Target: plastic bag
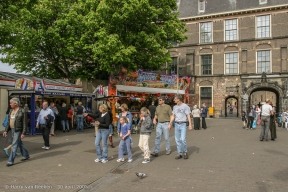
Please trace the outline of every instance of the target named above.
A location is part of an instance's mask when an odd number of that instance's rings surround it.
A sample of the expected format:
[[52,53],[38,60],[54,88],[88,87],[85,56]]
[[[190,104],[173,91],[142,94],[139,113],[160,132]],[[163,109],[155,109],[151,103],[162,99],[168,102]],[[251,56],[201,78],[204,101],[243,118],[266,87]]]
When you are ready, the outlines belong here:
[[2,124],[3,127],[6,127],[8,123],[8,116],[7,114]]
[[256,120],[254,120],[252,126],[252,128],[256,128],[257,124],[256,126]]

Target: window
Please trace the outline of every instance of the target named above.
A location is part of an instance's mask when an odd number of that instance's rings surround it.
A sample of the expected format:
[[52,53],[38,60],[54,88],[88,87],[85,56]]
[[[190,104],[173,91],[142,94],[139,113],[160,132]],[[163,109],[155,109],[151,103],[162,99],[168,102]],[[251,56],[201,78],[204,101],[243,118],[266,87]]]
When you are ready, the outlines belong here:
[[201,61],[202,73],[200,74],[205,75],[211,75],[212,73],[212,55],[202,55],[201,57]]
[[201,12],[205,12],[205,1],[203,0],[199,0],[198,3],[198,11]]
[[264,16],[260,16],[256,17],[257,27],[257,38],[263,38],[270,37],[270,15],[266,15]]
[[212,22],[208,22],[204,23],[200,23],[200,42],[203,43],[212,42]]
[[226,53],[225,56],[225,73],[228,74],[238,74],[238,53]]
[[177,67],[178,61],[178,57],[172,57],[172,61],[169,65],[169,72],[170,76],[172,74],[177,74]]
[[213,106],[212,101],[212,87],[200,87],[200,104],[202,107],[202,103],[206,103],[207,108],[208,107],[212,107]]
[[267,4],[267,0],[259,0],[259,4]]
[[268,50],[264,51],[258,51],[257,54],[257,73],[267,72],[271,72],[270,65],[270,51]]
[[237,19],[233,19],[229,20],[225,20],[225,40],[228,41],[236,40],[238,39],[237,24]]

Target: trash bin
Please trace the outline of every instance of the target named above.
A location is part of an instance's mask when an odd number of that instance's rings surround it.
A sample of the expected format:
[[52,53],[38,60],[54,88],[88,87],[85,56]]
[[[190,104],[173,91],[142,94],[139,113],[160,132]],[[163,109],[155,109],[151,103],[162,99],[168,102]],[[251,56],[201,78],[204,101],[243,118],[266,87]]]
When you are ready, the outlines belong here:
[[214,110],[215,112],[214,107],[209,107],[208,112],[209,117],[212,117],[210,116],[214,117]]

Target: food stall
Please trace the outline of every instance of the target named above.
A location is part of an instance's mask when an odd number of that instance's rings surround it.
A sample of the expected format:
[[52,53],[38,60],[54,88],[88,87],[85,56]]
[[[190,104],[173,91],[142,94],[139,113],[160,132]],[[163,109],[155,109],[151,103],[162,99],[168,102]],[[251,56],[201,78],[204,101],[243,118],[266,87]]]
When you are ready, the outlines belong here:
[[7,103],[13,97],[19,97],[21,105],[27,113],[28,119],[28,125],[27,134],[35,134],[39,133],[39,129],[35,129],[36,125],[36,121],[39,113],[42,107],[42,102],[47,101],[48,103],[53,102],[57,105],[61,105],[61,103],[66,103],[67,107],[72,101],[76,104],[81,101],[86,110],[91,112],[92,108],[92,101],[96,94],[86,93],[82,93],[82,87],[74,84],[69,83],[64,81],[51,79],[32,77],[27,75],[2,72],[0,74],[0,88],[5,87],[8,93]]
[[[136,71],[128,73],[126,69],[122,68],[120,72],[115,74],[110,75],[108,92],[108,96],[118,96],[117,103],[119,105],[123,103],[127,104],[130,112],[134,115],[138,114],[142,106],[143,107],[148,107],[153,100],[157,106],[158,102],[158,97],[163,96],[166,98],[165,104],[174,105],[173,99],[176,94],[182,95],[186,103],[189,103],[189,87],[191,83],[191,77],[186,76],[182,76],[177,79],[177,75],[170,75],[162,74],[159,72],[143,71],[145,70],[140,69]],[[117,116],[117,109],[116,112],[115,116]]]

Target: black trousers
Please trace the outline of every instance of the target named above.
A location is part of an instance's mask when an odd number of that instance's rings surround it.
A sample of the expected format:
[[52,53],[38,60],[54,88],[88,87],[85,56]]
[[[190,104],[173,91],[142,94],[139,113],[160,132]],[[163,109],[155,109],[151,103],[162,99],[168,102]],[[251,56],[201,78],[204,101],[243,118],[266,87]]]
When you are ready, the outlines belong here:
[[48,128],[44,125],[40,125],[41,127],[40,126],[42,133],[42,134],[44,141],[44,146],[49,147],[50,147],[49,140],[50,128]]
[[202,117],[202,128],[205,129],[207,128],[206,121],[205,122],[205,117]]
[[194,126],[194,130],[199,130],[200,128],[200,117],[193,117]]
[[254,117],[252,116],[248,116],[248,119],[247,128],[252,128],[253,120],[254,122]]

